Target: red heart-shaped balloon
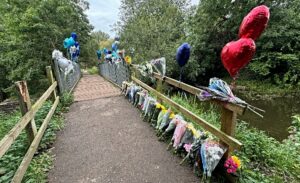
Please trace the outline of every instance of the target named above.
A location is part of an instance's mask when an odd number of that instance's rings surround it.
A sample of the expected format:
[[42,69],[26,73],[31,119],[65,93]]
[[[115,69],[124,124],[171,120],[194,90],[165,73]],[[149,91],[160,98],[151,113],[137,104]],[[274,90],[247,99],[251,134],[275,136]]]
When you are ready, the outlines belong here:
[[239,70],[247,65],[253,57],[256,49],[255,42],[250,38],[242,38],[237,41],[233,41],[226,44],[223,48],[221,54],[221,59],[224,66],[232,77],[235,77]]
[[245,16],[241,24],[239,31],[239,37],[242,38],[251,38],[254,40],[256,40],[262,33],[266,27],[270,16],[269,8],[267,6],[263,5],[256,7],[249,12],[247,16]]

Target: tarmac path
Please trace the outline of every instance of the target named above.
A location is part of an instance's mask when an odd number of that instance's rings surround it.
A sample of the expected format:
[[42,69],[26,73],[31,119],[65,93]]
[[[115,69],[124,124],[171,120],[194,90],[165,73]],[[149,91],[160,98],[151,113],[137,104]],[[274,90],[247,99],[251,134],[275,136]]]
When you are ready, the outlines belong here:
[[181,159],[170,152],[166,150],[168,144],[158,141],[153,129],[147,123],[142,121],[139,110],[134,107],[122,96],[120,96],[120,90],[98,75],[84,75],[75,90],[74,94],[76,102],[71,105],[70,110],[66,115],[66,126],[59,134],[53,150],[56,156],[54,167],[49,173],[48,179],[50,183],[117,183],[121,182],[128,183],[187,183],[200,182],[199,178],[194,175],[191,167],[178,165]]

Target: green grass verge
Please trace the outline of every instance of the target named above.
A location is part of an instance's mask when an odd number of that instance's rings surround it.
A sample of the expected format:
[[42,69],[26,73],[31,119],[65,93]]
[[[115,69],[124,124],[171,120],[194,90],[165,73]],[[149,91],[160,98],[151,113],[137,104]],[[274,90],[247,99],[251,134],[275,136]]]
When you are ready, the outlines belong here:
[[[22,182],[31,183],[40,183],[47,182],[47,173],[52,167],[54,158],[51,152],[51,147],[54,142],[56,138],[56,132],[60,130],[64,127],[64,119],[61,111],[67,111],[68,107],[73,101],[73,96],[66,94],[64,94],[61,99],[60,103],[55,112],[48,126],[40,143],[38,150],[30,164],[30,165],[24,177]],[[0,160],[0,183],[6,183],[10,182],[14,174],[22,160],[29,146],[29,144],[25,130],[23,131],[13,144],[8,151]],[[21,114],[17,111],[9,114],[0,113],[0,139],[2,139],[17,122],[21,118]],[[50,109],[52,105],[52,101],[47,101],[37,113],[35,117],[35,121],[38,129],[40,127],[43,121]]]

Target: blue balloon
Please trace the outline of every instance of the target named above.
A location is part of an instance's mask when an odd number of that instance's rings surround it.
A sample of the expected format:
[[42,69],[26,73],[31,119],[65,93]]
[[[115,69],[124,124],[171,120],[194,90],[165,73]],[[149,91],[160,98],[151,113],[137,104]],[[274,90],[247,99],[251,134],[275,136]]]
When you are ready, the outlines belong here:
[[116,41],[120,41],[120,37],[118,36],[116,36],[114,40]]
[[112,53],[112,57],[118,58],[118,54],[114,51]]
[[117,51],[118,49],[118,45],[115,43],[113,43],[112,46],[112,51]]
[[101,59],[101,54],[102,56],[101,50],[97,50],[97,53],[96,51],[98,59]]
[[106,56],[108,53],[107,49],[105,48],[104,47],[103,52]]
[[79,44],[76,40],[75,45],[75,47],[79,47]]
[[67,38],[65,39],[63,45],[64,43],[64,48],[69,48],[74,45],[75,45],[75,42],[73,38],[71,37],[69,38]]
[[74,32],[73,33],[72,31],[71,36],[76,42],[77,38],[77,34]]
[[190,56],[190,52],[191,48],[189,44],[188,43],[184,43],[178,48],[176,56],[176,60],[179,66],[182,67],[188,62]]

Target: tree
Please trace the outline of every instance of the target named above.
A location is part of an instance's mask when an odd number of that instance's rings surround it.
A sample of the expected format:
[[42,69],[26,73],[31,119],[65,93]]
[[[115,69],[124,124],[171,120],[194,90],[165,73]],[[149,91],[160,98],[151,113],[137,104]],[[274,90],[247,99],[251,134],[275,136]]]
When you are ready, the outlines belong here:
[[189,79],[194,82],[197,81],[208,81],[209,78],[214,76],[221,77],[228,76],[220,60],[220,53],[224,45],[230,41],[238,39],[238,29],[243,19],[252,8],[261,4],[267,5],[270,9],[271,15],[269,25],[266,30],[256,42],[257,48],[255,57],[246,69],[243,69],[244,75],[247,75],[246,79],[252,78],[260,80],[267,79],[276,83],[290,83],[292,84],[299,83],[300,79],[299,69],[300,65],[299,58],[299,34],[297,30],[299,29],[299,16],[297,12],[300,2],[296,0],[293,1],[279,0],[274,1],[270,0],[262,1],[258,0],[248,1],[233,1],[207,0],[202,0],[199,5],[195,15],[189,19],[189,39],[192,45],[193,51],[190,63],[187,68]]
[[[82,4],[87,4],[87,2],[83,0],[78,1],[74,0],[48,0],[46,1],[32,0],[21,1],[15,0],[10,1],[0,1],[0,9],[2,14],[1,18],[0,41],[1,50],[0,65],[6,76],[1,83],[0,90],[5,91],[9,90],[14,82],[18,80],[26,80],[30,83],[29,86],[35,86],[31,88],[33,92],[40,88],[44,90],[47,85],[45,81],[45,66],[50,65],[52,49],[58,49],[63,50],[63,39],[71,35],[69,34],[74,31],[77,33],[82,47],[90,38],[89,34],[92,29],[83,8],[88,8]],[[82,54],[84,58],[84,51]]]
[[175,63],[175,56],[177,47],[181,44],[185,37],[184,26],[184,20],[187,2],[186,0],[154,0],[150,1],[128,0],[123,0],[121,6],[121,14],[120,21],[118,25],[119,34],[121,37],[121,47],[123,47],[129,52],[134,51],[133,59],[135,63],[138,63],[160,57],[166,57],[168,70],[168,74],[178,76],[178,74],[174,71],[178,69]]
[[92,39],[94,39],[97,43],[97,44],[101,45],[100,44],[101,41],[105,41],[109,39],[110,38],[109,34],[106,33],[101,31],[96,31],[98,32],[92,32],[91,37],[92,35]]

